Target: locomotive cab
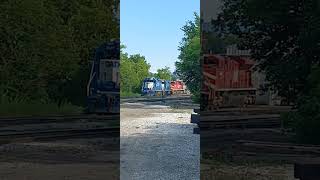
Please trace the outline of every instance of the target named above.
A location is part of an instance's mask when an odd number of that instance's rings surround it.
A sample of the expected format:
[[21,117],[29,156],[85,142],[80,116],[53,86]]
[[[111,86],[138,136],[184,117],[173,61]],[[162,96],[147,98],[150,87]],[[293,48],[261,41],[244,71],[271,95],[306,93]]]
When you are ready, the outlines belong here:
[[93,62],[91,66],[91,71],[89,81],[87,87],[88,107],[87,111],[90,113],[116,113],[120,112],[120,95],[119,62],[119,49],[120,43],[117,41],[113,41],[102,45],[96,49],[95,56]]
[[170,81],[164,80],[160,80],[156,78],[152,77],[150,78],[145,78],[142,85],[141,95],[143,96],[147,95],[148,96],[160,96],[169,95],[170,93]]

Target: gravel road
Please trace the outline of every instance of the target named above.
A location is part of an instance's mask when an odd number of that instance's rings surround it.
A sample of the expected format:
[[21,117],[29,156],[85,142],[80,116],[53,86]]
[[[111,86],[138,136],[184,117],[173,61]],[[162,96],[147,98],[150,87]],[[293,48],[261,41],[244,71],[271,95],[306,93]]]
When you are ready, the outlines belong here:
[[153,179],[174,180],[185,179],[196,180],[200,179],[200,136],[193,133],[194,124],[190,124],[190,115],[192,111],[184,109],[174,110],[167,106],[155,104],[135,103],[126,103],[121,105],[121,134],[120,147],[121,161],[120,174],[121,180],[149,180]]

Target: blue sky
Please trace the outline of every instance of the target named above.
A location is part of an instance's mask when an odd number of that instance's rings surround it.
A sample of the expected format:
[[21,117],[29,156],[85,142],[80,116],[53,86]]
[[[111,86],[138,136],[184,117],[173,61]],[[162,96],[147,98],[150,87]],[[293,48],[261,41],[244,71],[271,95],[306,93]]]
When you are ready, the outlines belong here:
[[138,53],[145,56],[149,64],[151,64],[151,72],[155,72],[159,68],[167,66],[173,71],[174,69],[174,62],[176,61],[179,54],[178,47],[183,35],[181,28],[188,20],[193,20],[193,13],[196,12],[199,14],[200,8],[200,0],[121,0],[120,13],[120,33],[121,43],[127,46],[125,51],[130,54],[136,54]]

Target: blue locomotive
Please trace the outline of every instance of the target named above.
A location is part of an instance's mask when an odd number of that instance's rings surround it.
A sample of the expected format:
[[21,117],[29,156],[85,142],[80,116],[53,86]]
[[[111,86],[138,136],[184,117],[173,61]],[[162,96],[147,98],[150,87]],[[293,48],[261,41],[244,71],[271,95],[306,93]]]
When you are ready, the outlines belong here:
[[142,85],[142,89],[141,92],[143,96],[165,96],[170,95],[170,81],[166,80],[162,80],[152,77],[150,78],[145,78]]
[[87,95],[88,113],[120,113],[120,74],[119,70],[120,60],[120,41],[112,41],[103,44],[95,49],[95,53],[91,69],[89,81],[87,87]]

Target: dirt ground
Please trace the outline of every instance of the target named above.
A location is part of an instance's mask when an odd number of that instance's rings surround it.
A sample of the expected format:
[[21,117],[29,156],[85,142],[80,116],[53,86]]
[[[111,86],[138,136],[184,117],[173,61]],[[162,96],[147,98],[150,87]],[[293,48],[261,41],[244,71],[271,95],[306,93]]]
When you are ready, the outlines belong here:
[[120,145],[121,161],[120,176],[122,180],[149,180],[153,179],[174,180],[184,179],[196,180],[200,179],[200,140],[199,135],[193,134],[194,125],[190,123],[190,115],[193,109],[173,109],[160,103],[126,103],[121,105],[121,136]]

